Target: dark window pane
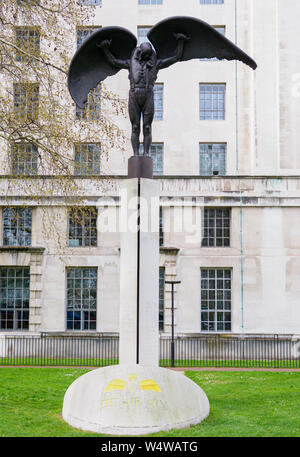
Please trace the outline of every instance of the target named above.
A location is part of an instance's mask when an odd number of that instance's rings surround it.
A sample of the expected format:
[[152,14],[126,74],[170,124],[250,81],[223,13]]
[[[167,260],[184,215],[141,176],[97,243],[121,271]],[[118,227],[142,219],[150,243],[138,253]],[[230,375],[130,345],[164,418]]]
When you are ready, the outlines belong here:
[[[218,209],[204,209],[203,216],[203,231],[202,246],[217,247],[230,247],[230,210]],[[225,222],[227,227],[225,231],[225,229]]]
[[[209,280],[201,279],[201,331],[222,331],[227,330],[226,325],[231,327],[231,269],[201,269],[201,278],[206,277],[210,278]],[[227,300],[224,301],[225,294]],[[225,309],[227,313],[223,313]],[[228,276],[228,279],[223,279]]]
[[164,267],[160,267],[159,270],[159,329],[160,331],[164,331],[164,306],[165,286],[165,271]]
[[29,267],[19,268],[8,268],[0,267],[1,276],[0,305],[1,309],[0,318],[0,328],[3,329],[28,330],[29,326],[29,292],[30,288],[29,279],[30,271]]
[[200,120],[225,120],[225,94],[226,84],[199,84],[200,90]]
[[9,207],[3,209],[3,244],[9,246],[27,246],[31,244],[31,236],[32,214],[32,208],[23,208]]
[[75,159],[74,174],[79,176],[90,175],[100,175],[100,161],[101,147],[99,143],[80,143],[75,145]]
[[[88,267],[90,268],[67,268],[67,313],[66,317],[68,330],[96,330],[96,311],[97,289],[97,268]],[[87,311],[93,307],[95,311]],[[93,278],[91,282],[89,278]]]
[[[150,151],[151,157],[153,161],[153,175],[163,175],[163,143],[153,143],[151,146]],[[140,149],[138,154],[143,155],[143,144],[140,144]]]
[[97,246],[97,209],[93,207],[89,208],[77,208],[70,210],[69,215],[69,246],[73,247],[78,246]]
[[15,83],[14,86],[14,110],[16,117],[20,120],[24,120],[32,121],[37,120],[38,115],[39,99],[39,85],[35,83]]

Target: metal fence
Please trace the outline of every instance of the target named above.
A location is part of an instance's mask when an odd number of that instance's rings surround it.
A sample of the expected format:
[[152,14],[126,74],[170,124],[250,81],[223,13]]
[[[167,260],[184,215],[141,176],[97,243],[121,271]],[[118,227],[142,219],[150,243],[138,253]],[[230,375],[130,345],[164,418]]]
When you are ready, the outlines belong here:
[[[178,367],[197,367],[270,368],[300,368],[300,339],[289,335],[233,335],[203,334],[194,336],[174,337],[174,360],[171,359],[171,337],[160,337],[160,366],[167,367],[173,366]],[[48,335],[50,334],[18,336],[3,333],[0,337],[0,366],[7,366],[11,365],[20,366],[64,366],[101,367],[119,363],[119,336],[94,335],[89,337],[82,336]]]
[[[220,335],[216,334],[210,335],[207,334],[193,337],[175,338],[174,343],[174,353],[175,353],[173,366],[178,367],[210,367],[255,368],[300,368],[300,339],[295,338],[291,335]],[[160,364],[163,366],[172,366],[171,353],[171,338],[163,338],[160,342]]]
[[55,336],[42,334],[37,336],[6,336],[0,339],[0,365],[35,366],[66,366],[97,367],[118,364],[119,360],[119,337],[97,335],[89,337],[83,336]]

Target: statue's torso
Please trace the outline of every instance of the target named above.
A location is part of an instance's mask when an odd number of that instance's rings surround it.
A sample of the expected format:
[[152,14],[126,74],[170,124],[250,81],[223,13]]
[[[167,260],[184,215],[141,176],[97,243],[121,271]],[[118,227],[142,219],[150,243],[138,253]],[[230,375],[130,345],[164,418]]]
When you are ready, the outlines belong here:
[[[144,61],[139,59],[136,50],[131,57],[129,73],[129,78],[132,91],[136,88],[148,88],[153,87],[156,80],[158,72],[157,67],[157,60],[155,54],[150,61]],[[148,62],[150,62],[152,66],[147,65]]]

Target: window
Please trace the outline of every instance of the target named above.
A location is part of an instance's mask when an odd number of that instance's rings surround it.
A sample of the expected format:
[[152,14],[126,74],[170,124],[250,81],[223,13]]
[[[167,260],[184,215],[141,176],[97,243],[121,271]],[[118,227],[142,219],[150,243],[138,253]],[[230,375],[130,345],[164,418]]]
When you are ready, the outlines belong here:
[[146,27],[138,27],[137,32],[138,41],[137,45],[139,46],[141,43],[145,42],[149,42],[147,35],[151,28],[150,26]]
[[40,0],[16,0],[19,2],[17,3],[22,5],[23,3],[28,5],[29,6],[33,6],[38,5],[40,4]]
[[[216,30],[223,35],[225,35],[225,26],[214,26],[215,30]],[[200,61],[218,61],[221,60],[216,57],[211,57],[213,58],[201,58]]]
[[76,268],[67,268],[67,330],[96,330],[97,296],[97,268]]
[[39,89],[39,85],[34,83],[19,83],[14,85],[14,110],[17,117],[21,120],[36,120],[38,116],[38,103]]
[[138,0],[138,4],[143,5],[161,5],[163,2],[163,0]]
[[155,143],[151,145],[151,156],[153,160],[153,174],[156,175],[162,175],[163,173],[163,144],[158,144],[160,143],[155,144]]
[[215,30],[216,30],[223,35],[225,35],[225,26],[214,26]]
[[[15,31],[16,33],[16,46],[25,52],[34,56],[38,56],[40,48],[40,32],[38,27],[16,27]],[[29,61],[33,59],[26,54],[22,53],[20,50],[16,49],[16,61]]]
[[200,83],[200,120],[225,120],[225,92],[226,84],[212,84]]
[[31,246],[32,219],[32,208],[25,208],[9,207],[3,209],[3,246]]
[[102,5],[102,0],[79,0],[79,4],[80,3],[83,5],[89,6],[93,6]]
[[96,31],[101,29],[101,26],[80,26],[82,27],[77,27],[77,49],[80,47],[84,40],[90,36],[90,35]]
[[154,120],[162,120],[163,118],[163,83],[156,83],[154,86]]
[[164,236],[163,219],[163,211],[162,207],[160,207],[159,218],[159,245],[162,246],[164,245]]
[[226,143],[215,144],[207,143],[200,143],[199,147],[200,165],[200,175],[205,176],[222,175],[226,175]]
[[159,331],[164,331],[164,307],[165,287],[165,268],[160,266],[159,271]]
[[29,330],[29,308],[30,286],[30,271],[29,267],[12,267],[8,268],[0,267],[0,279],[1,283],[0,294],[0,330]]
[[[153,160],[153,175],[162,175],[163,173],[163,143],[152,143],[150,150],[151,157]],[[143,153],[143,144],[140,144],[140,148],[139,153],[141,156]]]
[[93,207],[91,208],[78,208],[70,210],[69,215],[69,240],[68,244],[70,247],[85,246],[97,246],[97,209]]
[[30,143],[19,142],[12,145],[12,173],[16,175],[37,175],[38,169],[38,149],[34,144]]
[[200,4],[224,4],[224,0],[200,0]]
[[80,143],[75,145],[75,158],[74,175],[99,175],[100,171],[100,157],[101,147],[99,143]]
[[87,102],[84,108],[83,109],[79,107],[76,104],[76,115],[77,119],[84,120],[96,120],[100,119],[101,115],[101,84],[99,84],[96,88],[92,89],[89,93]]
[[204,209],[203,232],[202,247],[230,247],[230,209]]
[[231,269],[201,269],[201,331],[231,331],[231,301],[232,279],[232,273]]

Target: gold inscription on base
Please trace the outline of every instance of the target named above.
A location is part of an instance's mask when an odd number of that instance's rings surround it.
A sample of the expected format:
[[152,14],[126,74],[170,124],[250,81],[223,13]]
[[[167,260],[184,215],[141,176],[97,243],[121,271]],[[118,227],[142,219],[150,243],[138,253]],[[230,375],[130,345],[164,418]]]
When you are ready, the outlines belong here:
[[145,400],[141,398],[137,397],[130,398],[130,397],[119,398],[113,397],[115,398],[106,398],[101,401],[101,408],[139,408],[143,408],[152,409],[159,408],[164,406],[164,402],[159,399],[153,399]]
[[161,390],[158,384],[153,379],[145,379],[138,381],[138,377],[135,373],[128,375],[128,380],[117,379],[113,379],[109,382],[104,390],[104,397],[101,401],[100,408],[139,408],[152,409],[164,407],[164,402],[158,398],[152,398],[146,399],[140,396],[142,391],[146,391],[145,394],[151,396],[156,395],[161,396]]

